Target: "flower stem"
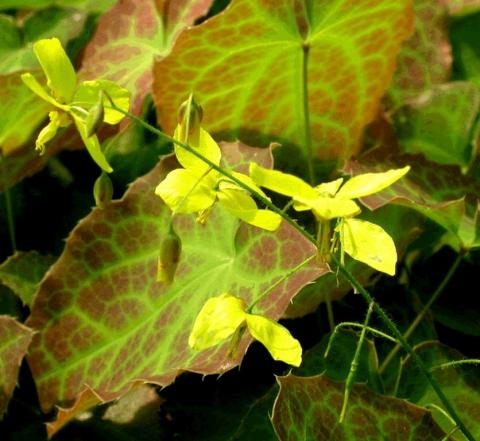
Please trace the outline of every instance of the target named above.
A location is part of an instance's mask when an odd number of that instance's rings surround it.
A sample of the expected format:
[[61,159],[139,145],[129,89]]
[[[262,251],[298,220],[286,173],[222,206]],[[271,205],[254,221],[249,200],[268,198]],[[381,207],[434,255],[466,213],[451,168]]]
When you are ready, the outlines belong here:
[[[457,269],[463,257],[463,253],[460,253],[447,273],[442,281],[428,301],[403,335],[406,341],[422,321],[430,309],[432,305],[437,299],[450,281]],[[403,346],[398,342],[388,354],[382,363],[379,369],[379,373],[382,374],[386,368]]]

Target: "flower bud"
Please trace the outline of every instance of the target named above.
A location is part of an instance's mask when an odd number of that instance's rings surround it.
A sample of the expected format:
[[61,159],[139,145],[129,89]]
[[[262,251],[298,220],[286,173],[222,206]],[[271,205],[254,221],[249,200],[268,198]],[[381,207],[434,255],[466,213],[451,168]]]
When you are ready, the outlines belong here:
[[103,91],[100,91],[97,103],[91,107],[86,118],[86,136],[90,137],[97,132],[104,119],[103,93]]
[[181,241],[177,234],[172,229],[164,238],[161,243],[160,250],[160,254],[158,259],[157,276],[157,282],[163,282],[169,285],[173,282],[174,278],[180,258],[181,252]]
[[200,129],[201,122],[203,118],[203,109],[194,99],[193,94],[191,94],[187,100],[181,104],[178,114],[178,122],[180,127],[179,140],[194,147],[197,147],[199,143]]
[[97,207],[103,209],[109,204],[112,198],[113,194],[113,185],[111,180],[107,173],[103,172],[102,173],[95,182],[94,187],[94,196]]

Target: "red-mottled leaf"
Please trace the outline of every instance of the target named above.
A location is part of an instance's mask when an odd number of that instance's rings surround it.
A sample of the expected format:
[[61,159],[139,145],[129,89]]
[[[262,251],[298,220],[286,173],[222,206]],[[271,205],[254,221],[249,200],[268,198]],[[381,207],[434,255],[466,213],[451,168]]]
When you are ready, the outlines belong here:
[[[221,137],[248,139],[250,143],[266,145],[272,141],[296,145],[306,154],[308,149],[307,132],[311,131],[314,152],[325,157],[347,155],[358,148],[365,125],[375,117],[379,101],[393,74],[395,58],[401,43],[411,32],[413,25],[413,14],[410,0],[334,0],[327,2],[308,2],[253,0],[233,0],[225,11],[196,27],[182,32],[169,56],[154,65],[154,93],[160,124],[170,133],[176,125],[176,109],[192,90],[205,108],[205,125],[208,130]],[[310,123],[307,128],[305,109],[308,102]]]
[[0,282],[10,288],[21,299],[24,304],[30,306],[39,283],[49,268],[56,259],[52,256],[43,256],[35,251],[29,252],[17,252],[0,265]]
[[[432,373],[435,379],[451,402],[465,424],[475,438],[480,437],[480,369],[476,366],[466,364],[441,368],[435,368],[445,363],[465,359],[460,353],[437,342],[428,342],[417,346],[415,350],[425,362],[427,368],[433,369]],[[433,390],[410,357],[407,357],[403,363],[398,396],[412,400],[419,405],[425,405],[434,404],[442,408],[444,407]],[[442,412],[432,407],[432,414],[437,423],[447,432],[453,429],[454,425]],[[468,439],[458,431],[451,437],[452,441],[465,441]]]
[[437,86],[426,91],[408,104],[399,110],[396,116],[396,130],[400,145],[402,150],[408,153],[421,153],[429,160],[444,164],[457,165],[465,169],[471,164],[477,152],[474,147],[472,136],[480,109],[480,89],[473,83],[460,81]]
[[[48,410],[56,401],[73,400],[87,384],[105,400],[120,396],[135,379],[167,385],[184,369],[207,374],[223,372],[238,364],[249,342],[245,338],[235,359],[227,357],[228,344],[199,353],[189,349],[187,341],[197,315],[206,300],[223,292],[229,292],[250,302],[269,289],[268,293],[258,305],[258,311],[276,320],[281,316],[292,298],[302,286],[324,273],[327,269],[305,261],[315,252],[314,247],[286,223],[276,233],[270,233],[243,224],[216,205],[205,225],[198,225],[192,215],[175,216],[174,227],[182,242],[182,254],[174,283],[169,287],[156,281],[157,261],[162,236],[167,233],[171,212],[154,193],[155,186],[175,164],[172,158],[165,160],[146,176],[137,180],[130,188],[122,200],[113,202],[104,210],[96,209],[73,230],[67,241],[65,251],[43,280],[35,299],[28,325],[40,331],[34,340],[29,361],[37,386],[42,407]],[[228,157],[245,156],[245,152],[224,153]],[[263,154],[254,148],[250,156],[258,158]],[[306,265],[295,272],[290,271],[301,264]],[[223,145],[224,150],[236,147]]]
[[415,15],[415,32],[401,48],[397,61],[397,66],[391,87],[388,92],[389,99],[395,107],[419,94],[424,90],[436,84],[446,83],[450,77],[452,58],[447,25],[447,9],[441,0],[414,0]]
[[446,4],[448,6],[449,10],[452,15],[462,15],[477,12],[480,8],[480,0],[443,0]]
[[347,441],[370,440],[386,440],[439,441],[445,434],[433,420],[429,410],[411,404],[406,401],[377,394],[364,385],[356,385],[352,387],[345,419],[341,425],[338,421],[343,401],[344,383],[333,381],[322,375],[310,377],[299,377],[291,375],[284,377],[279,377],[280,391],[275,404],[272,419],[278,437],[280,441],[321,440],[343,440]]
[[82,73],[85,77],[94,78],[98,77],[110,79],[127,88],[132,94],[132,110],[139,114],[144,97],[151,91],[153,60],[155,56],[164,56],[169,52],[172,45],[179,32],[187,26],[192,25],[195,19],[206,14],[213,0],[120,0],[116,5],[101,17],[96,33],[87,46],[82,64]]
[[391,153],[379,149],[359,159],[348,161],[345,167],[345,171],[350,174],[359,174],[374,171],[382,171],[407,165],[411,166],[409,173],[386,190],[371,196],[362,199],[363,204],[372,210],[391,202],[408,206],[431,219],[446,229],[450,235],[449,240],[455,248],[474,248],[480,246],[480,229],[478,201],[480,197],[480,182],[470,177],[462,175],[458,167],[437,164],[426,160],[423,156]]
[[7,408],[8,402],[17,383],[17,377],[21,362],[26,353],[32,338],[33,334],[32,330],[16,321],[13,317],[7,316],[0,316],[0,420]]

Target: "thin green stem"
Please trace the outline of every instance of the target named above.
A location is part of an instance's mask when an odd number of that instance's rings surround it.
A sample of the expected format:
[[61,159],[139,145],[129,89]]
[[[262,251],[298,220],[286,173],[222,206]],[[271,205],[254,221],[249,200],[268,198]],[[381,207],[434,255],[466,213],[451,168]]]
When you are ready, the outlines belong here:
[[304,42],[302,46],[302,93],[304,124],[304,140],[307,153],[307,163],[309,180],[312,185],[316,182],[313,160],[312,138],[311,133],[309,104],[308,81],[308,68],[309,46],[308,42]]
[[330,291],[327,291],[325,298],[325,302],[326,306],[328,321],[331,332],[335,329],[335,322],[333,308],[332,302],[331,295]]
[[432,372],[439,369],[443,369],[460,365],[468,364],[475,365],[480,365],[480,359],[466,359],[462,360],[459,360],[442,363],[442,364],[431,367],[430,370]]
[[362,324],[354,322],[342,322],[335,326],[335,328],[331,334],[323,357],[327,357],[334,339],[340,329],[346,327],[353,327],[366,328],[367,331],[371,333],[395,343],[398,341],[387,334],[369,326]]
[[[403,335],[406,341],[410,337],[417,327],[421,323],[435,301],[436,301],[452,278],[463,258],[463,254],[460,253],[457,257],[447,273],[429,300],[424,306],[420,312]],[[380,366],[379,373],[382,374],[391,361],[392,361],[402,347],[401,343],[397,343],[393,349],[388,354]]]
[[433,376],[421,358],[404,337],[395,324],[388,316],[379,305],[374,302],[370,294],[358,281],[350,272],[346,267],[342,266],[336,257],[332,255],[332,260],[338,265],[340,273],[347,279],[355,290],[362,295],[362,296],[369,305],[373,303],[373,307],[375,312],[381,319],[391,332],[399,341],[408,354],[410,355],[434,390],[440,400],[451,417],[459,427],[462,432],[469,441],[476,441],[474,437],[465,425]]
[[343,403],[339,419],[339,423],[343,423],[346,413],[347,406],[351,390],[353,386],[358,365],[358,362],[368,326],[373,309],[373,300],[369,305],[362,329],[357,345],[354,356],[352,360],[349,373],[347,377],[345,386]]
[[6,212],[8,228],[9,235],[12,251],[12,253],[15,253],[17,249],[16,240],[14,215],[12,202],[11,197],[10,189],[7,182],[6,175],[6,171],[5,166],[4,157],[1,153],[0,155],[1,169],[4,187],[5,203]]
[[[340,271],[358,293],[359,292],[368,304],[372,304],[375,312],[401,343],[405,350],[411,355],[445,407],[469,441],[476,441],[459,417],[440,387],[432,375],[428,370],[423,361],[414,351],[393,322],[378,304],[376,304],[370,294],[350,272],[347,268],[342,265],[333,254],[332,259]],[[112,108],[122,113],[151,132],[178,145],[188,151],[220,173],[227,177],[254,196],[266,206],[278,214],[297,231],[313,244],[316,245],[316,239],[279,208],[274,205],[270,201],[225,170],[203,156],[187,144],[182,143],[176,140],[132,114],[117,107],[110,99]]]

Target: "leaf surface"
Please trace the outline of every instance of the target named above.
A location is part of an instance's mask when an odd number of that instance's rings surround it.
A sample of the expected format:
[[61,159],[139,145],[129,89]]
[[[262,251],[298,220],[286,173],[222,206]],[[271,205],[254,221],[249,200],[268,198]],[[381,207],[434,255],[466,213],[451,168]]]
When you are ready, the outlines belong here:
[[155,56],[165,56],[170,50],[174,40],[182,29],[194,23],[195,19],[206,14],[213,0],[121,0],[100,18],[96,33],[85,49],[81,72],[84,77],[109,79],[128,89],[132,95],[132,108],[135,113],[140,113],[144,97],[150,92],[152,83],[152,65]]
[[341,439],[346,441],[398,439],[416,441],[438,441],[445,433],[437,426],[428,410],[411,404],[405,401],[377,394],[364,385],[354,385],[351,391],[346,416],[342,425],[338,421],[343,400],[344,383],[335,382],[322,375],[310,377],[289,376],[279,377],[280,390],[275,403],[272,421],[279,439],[291,441],[310,439],[314,440],[331,439]]
[[[468,365],[442,368],[432,370],[433,376],[460,416],[462,420],[475,438],[480,437],[480,427],[478,423],[480,419],[480,389],[479,370],[478,366]],[[413,401],[419,405],[427,405],[431,403],[443,408],[436,394],[410,358],[408,357],[404,360],[400,382],[399,396]],[[425,362],[428,368],[433,368],[447,362],[464,359],[460,353],[437,342],[428,342],[417,346],[415,350]],[[434,418],[444,431],[449,432],[453,427],[453,423],[437,410],[433,408],[432,413]],[[462,441],[467,440],[461,432],[457,431],[451,438],[455,441]]]
[[31,306],[35,292],[39,283],[49,268],[56,259],[51,256],[43,256],[35,251],[29,252],[17,252],[0,265],[0,282],[10,288],[15,294],[19,296],[24,304]]
[[[407,0],[376,0],[312,2],[233,0],[226,10],[194,28],[188,29],[180,35],[171,53],[165,58],[156,62],[154,69],[154,96],[157,106],[160,125],[168,132],[172,132],[176,124],[176,109],[192,90],[205,110],[204,127],[221,138],[237,138],[255,145],[265,145],[272,141],[298,146],[307,155],[307,131],[311,131],[313,151],[325,157],[335,157],[340,153],[347,156],[359,147],[364,126],[374,118],[379,102],[393,74],[396,55],[403,40],[409,35],[413,25],[411,2]],[[306,106],[309,110],[310,124],[306,124]]]
[[0,318],[0,420],[6,410],[9,400],[17,383],[17,378],[21,362],[26,353],[34,332],[29,328],[16,321],[13,317],[1,315]]
[[[242,224],[216,204],[205,225],[196,224],[192,215],[180,215],[175,218],[174,227],[182,242],[182,252],[175,280],[170,287],[156,282],[157,261],[162,236],[168,232],[171,213],[154,193],[155,185],[176,165],[171,158],[164,161],[150,173],[133,184],[122,200],[113,202],[103,210],[95,209],[72,231],[62,255],[43,280],[33,306],[29,324],[39,330],[30,352],[29,361],[37,386],[42,407],[48,410],[55,402],[74,399],[87,384],[104,400],[119,397],[135,379],[167,385],[184,369],[206,374],[223,372],[237,365],[246,349],[249,340],[242,340],[237,359],[227,358],[227,344],[198,353],[188,348],[188,338],[199,311],[207,299],[227,291],[249,303],[267,290],[271,290],[257,305],[258,313],[275,320],[281,316],[292,298],[302,286],[328,270],[309,263],[292,273],[293,269],[304,263],[315,252],[314,247],[285,223],[273,234]],[[245,157],[245,151],[228,153],[235,145],[223,145],[226,157]],[[252,149],[252,157],[259,157],[258,149]]]

